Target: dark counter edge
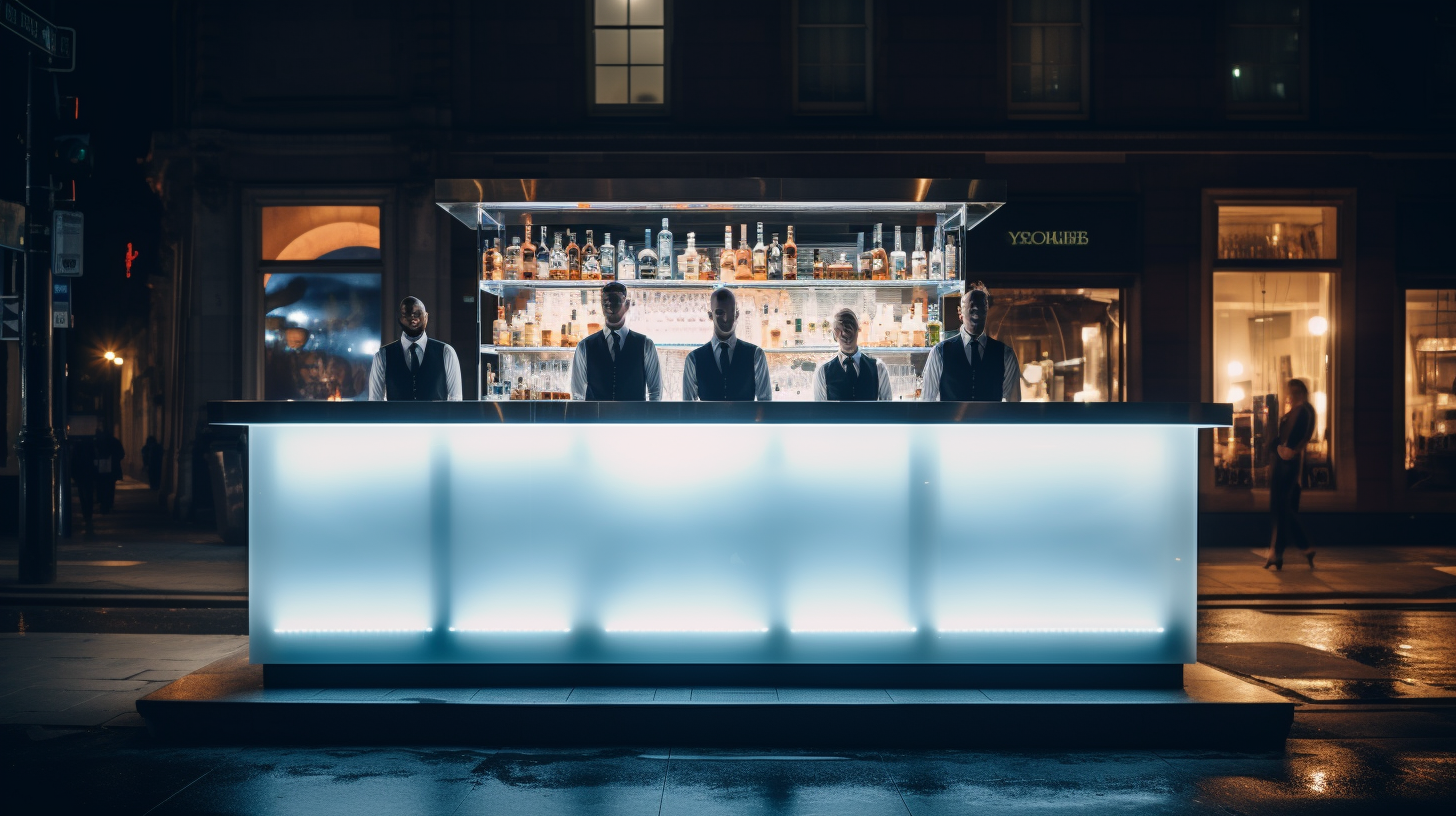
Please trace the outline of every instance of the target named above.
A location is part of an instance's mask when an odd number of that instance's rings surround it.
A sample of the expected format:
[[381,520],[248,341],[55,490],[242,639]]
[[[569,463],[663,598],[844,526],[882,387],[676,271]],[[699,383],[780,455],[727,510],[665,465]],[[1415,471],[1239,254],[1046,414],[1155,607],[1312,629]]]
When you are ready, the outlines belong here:
[[791,424],[939,424],[962,423],[997,424],[1176,425],[1226,427],[1232,424],[1232,406],[1227,403],[1086,403],[850,402],[833,403],[799,402],[762,403],[531,401],[373,402],[212,401],[207,405],[208,421],[213,424],[337,424],[636,423],[715,424],[734,423]]

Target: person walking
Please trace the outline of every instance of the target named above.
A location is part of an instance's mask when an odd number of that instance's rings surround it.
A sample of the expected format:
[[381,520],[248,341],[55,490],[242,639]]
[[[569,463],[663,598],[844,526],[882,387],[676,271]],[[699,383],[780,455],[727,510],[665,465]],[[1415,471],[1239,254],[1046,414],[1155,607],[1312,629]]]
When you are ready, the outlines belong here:
[[109,427],[103,424],[97,428],[94,443],[94,453],[97,502],[101,512],[109,514],[114,507],[115,487],[116,483],[121,477],[121,460],[126,456],[121,442],[113,436]]
[[162,447],[154,435],[148,435],[141,452],[142,459],[147,475],[150,489],[154,491],[160,489],[162,469]]
[[1297,513],[1301,493],[1300,480],[1303,470],[1304,449],[1314,434],[1317,416],[1309,404],[1307,386],[1300,379],[1291,379],[1286,383],[1290,407],[1280,420],[1277,436],[1269,442],[1274,455],[1270,478],[1270,510],[1273,518],[1270,547],[1264,568],[1282,569],[1284,550],[1291,542],[1302,551],[1313,570],[1315,552],[1310,546]]

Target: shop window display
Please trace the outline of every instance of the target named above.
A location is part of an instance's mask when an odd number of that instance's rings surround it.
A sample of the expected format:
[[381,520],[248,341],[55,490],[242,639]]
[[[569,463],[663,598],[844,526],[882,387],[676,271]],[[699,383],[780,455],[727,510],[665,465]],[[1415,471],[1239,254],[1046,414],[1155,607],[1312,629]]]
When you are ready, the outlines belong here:
[[1456,491],[1456,289],[1407,290],[1406,297],[1405,395],[1405,465],[1408,488],[1420,491]]
[[1064,288],[1060,289],[1039,288],[1035,289],[994,289],[988,319],[989,334],[1012,347],[1022,365],[1022,401],[1093,402],[1124,401],[1123,378],[1124,339],[1121,292],[1117,289]]
[[272,400],[366,400],[373,354],[380,348],[381,327],[381,274],[362,273],[276,273],[264,275],[265,306],[264,329],[264,399]]
[[1227,488],[1265,488],[1280,416],[1289,409],[1287,382],[1296,378],[1305,381],[1316,416],[1316,433],[1306,448],[1301,484],[1308,489],[1333,489],[1334,465],[1331,454],[1332,404],[1331,357],[1335,327],[1331,307],[1332,274],[1325,272],[1215,272],[1213,275],[1213,398],[1233,404],[1234,427],[1214,429],[1215,484]]
[[1329,206],[1220,206],[1218,218],[1218,259],[1223,260],[1300,260],[1333,259],[1337,257],[1337,225],[1336,208]]

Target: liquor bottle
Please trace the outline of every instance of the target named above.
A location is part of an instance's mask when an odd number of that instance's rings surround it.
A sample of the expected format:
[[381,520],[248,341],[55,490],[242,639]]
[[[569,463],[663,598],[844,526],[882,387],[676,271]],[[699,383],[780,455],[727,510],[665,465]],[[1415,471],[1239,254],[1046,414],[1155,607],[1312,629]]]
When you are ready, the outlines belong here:
[[522,254],[520,237],[512,237],[512,245],[503,252],[504,264],[504,280],[517,280],[520,276]]
[[910,259],[910,275],[912,279],[922,280],[927,278],[927,256],[923,247],[923,228],[918,225],[916,229],[915,248]]
[[618,261],[617,276],[619,280],[635,280],[637,276],[637,270],[635,256],[631,251],[628,243],[623,240],[618,245]]
[[550,257],[550,264],[549,279],[554,280],[569,280],[569,275],[567,257],[562,245],[562,235],[559,231],[553,234],[553,242]]
[[939,317],[939,305],[930,305],[928,312],[928,318],[926,328],[926,342],[928,346],[937,346],[941,340],[942,324]]
[[612,242],[610,233],[605,233],[603,243],[600,249],[600,257],[599,261],[601,276],[603,280],[616,280],[616,248]]
[[569,280],[581,280],[581,249],[576,243],[574,231],[567,231],[567,238],[568,242],[565,251]]
[[871,259],[870,280],[889,280],[889,257],[883,246],[883,237],[882,224],[876,223],[874,230],[874,247],[871,251]]
[[649,227],[645,231],[644,247],[637,255],[637,273],[639,278],[643,280],[658,280],[658,270],[659,260],[657,254],[652,248],[652,234]]
[[511,341],[511,333],[507,322],[504,317],[505,308],[502,306],[497,309],[497,318],[494,320],[492,329],[493,343],[498,346],[509,346]]
[[787,240],[783,247],[783,280],[796,280],[798,269],[798,249],[795,240],[794,227],[790,224],[787,228]]
[[871,279],[871,272],[873,265],[873,250],[866,247],[864,233],[860,232],[857,236],[856,249],[856,267],[853,274],[849,275],[848,278],[867,280]]
[[945,279],[950,280],[954,280],[958,279],[958,257],[953,235],[947,235],[945,243]]
[[530,215],[526,214],[525,219],[524,239],[521,248],[521,279],[530,279],[537,277],[537,246],[533,243],[531,238],[532,228]]
[[936,219],[937,223],[933,237],[933,244],[928,261],[928,278],[932,280],[945,280],[944,251],[944,214],[937,214]]
[[737,280],[749,280],[753,279],[752,268],[752,251],[747,241],[747,223],[741,225],[740,241],[739,246],[735,253],[735,276]]
[[483,256],[482,280],[500,280],[502,276],[502,257],[499,247],[499,238],[495,238],[493,246],[487,246]]
[[657,279],[664,280],[681,279],[681,270],[674,274],[674,266],[675,258],[672,233],[669,229],[669,218],[662,218],[662,227],[657,237],[657,256],[658,260]]
[[827,274],[827,266],[821,256],[821,251],[818,247],[813,250],[812,265],[812,277],[816,280],[821,280],[826,278]]
[[902,245],[902,230],[898,224],[895,228],[895,236],[894,249],[890,256],[890,279],[897,280],[905,280],[908,276],[907,256]]
[[853,266],[848,259],[846,253],[839,253],[838,260],[828,266],[828,277],[834,279],[848,279],[854,274],[854,270]]
[[778,234],[772,234],[772,241],[767,250],[767,280],[784,280],[784,267],[783,248],[778,239]]
[[600,256],[598,250],[593,241],[592,230],[587,230],[587,242],[582,248],[582,280],[600,281],[603,277],[600,265]]
[[678,272],[683,280],[699,280],[700,256],[695,245],[695,232],[689,232],[687,236],[687,247],[679,259]]
[[757,241],[752,249],[751,262],[752,280],[767,280],[767,251],[763,241],[763,222],[757,222]]
[[731,225],[726,225],[725,229],[724,248],[719,257],[719,281],[725,281],[735,280],[736,275],[736,255],[733,244]]

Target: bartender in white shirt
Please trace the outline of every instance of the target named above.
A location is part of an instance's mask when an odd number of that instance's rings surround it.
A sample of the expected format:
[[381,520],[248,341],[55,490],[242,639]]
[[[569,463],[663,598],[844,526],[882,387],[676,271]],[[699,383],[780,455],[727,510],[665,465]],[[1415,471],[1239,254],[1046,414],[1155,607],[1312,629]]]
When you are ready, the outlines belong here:
[[422,301],[414,297],[407,297],[399,304],[398,321],[402,333],[399,340],[381,347],[374,355],[370,374],[368,400],[419,401],[462,400],[461,374],[457,354],[449,344],[427,338],[428,313]]
[[832,326],[833,336],[840,348],[834,358],[821,364],[815,372],[813,395],[814,401],[888,401],[893,399],[889,375],[884,362],[864,354],[858,347],[859,322],[854,310],[842,307],[833,315]]
[[609,401],[660,401],[662,397],[660,362],[654,343],[650,338],[625,328],[630,305],[626,288],[622,283],[614,281],[602,287],[601,300],[605,328],[581,341],[576,348],[571,368],[571,391],[573,399]]
[[764,352],[761,348],[736,337],[736,325],[739,315],[733,290],[720,288],[711,293],[709,315],[713,325],[713,336],[709,342],[691,352],[684,360],[683,401],[771,401],[772,387]]
[[1010,346],[992,338],[986,333],[989,302],[989,291],[983,282],[964,282],[960,310],[962,325],[957,333],[939,343],[928,356],[924,371],[921,397],[922,401],[1004,401],[1017,402],[1021,401],[1019,360]]

